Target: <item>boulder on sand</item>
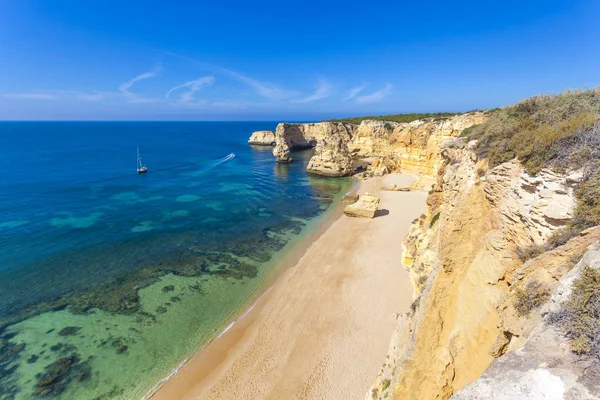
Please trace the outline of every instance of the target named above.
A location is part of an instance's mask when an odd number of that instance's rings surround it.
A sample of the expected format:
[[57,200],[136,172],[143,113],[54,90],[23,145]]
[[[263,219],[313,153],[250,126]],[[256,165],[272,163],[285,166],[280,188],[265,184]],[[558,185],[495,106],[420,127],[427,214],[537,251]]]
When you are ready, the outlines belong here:
[[344,214],[351,217],[370,218],[374,218],[376,214],[380,200],[379,198],[372,195],[366,192],[356,203],[346,206],[344,210]]

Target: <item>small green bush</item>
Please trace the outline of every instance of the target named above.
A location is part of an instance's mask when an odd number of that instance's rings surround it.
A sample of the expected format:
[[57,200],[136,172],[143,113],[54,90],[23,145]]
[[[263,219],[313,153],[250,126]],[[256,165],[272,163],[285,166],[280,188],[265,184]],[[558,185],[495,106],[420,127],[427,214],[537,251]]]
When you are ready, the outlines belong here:
[[333,119],[328,122],[336,122],[360,124],[364,120],[371,120],[386,121],[408,123],[419,119],[437,121],[449,118],[461,113],[445,112],[440,112],[438,113],[420,113],[398,114],[379,116],[351,117],[349,118]]
[[526,316],[534,309],[539,307],[550,298],[550,290],[540,282],[536,281],[530,281],[525,287],[524,289],[518,287],[515,291],[515,295],[516,297],[514,305],[515,309],[520,316]]
[[388,379],[386,379],[382,382],[381,387],[381,392],[383,392],[387,389],[388,389],[391,383],[392,382]]
[[430,222],[430,228],[434,227],[433,226],[439,218],[441,213],[442,212],[439,212],[435,214],[432,218]]
[[564,303],[562,309],[556,313],[550,314],[550,322],[555,324],[561,329],[563,333],[569,340],[571,348],[576,354],[586,354],[594,356],[596,359],[600,359],[600,271],[585,265],[581,277],[574,282],[570,299]]
[[581,183],[579,185],[576,190],[576,196],[578,201],[573,220],[571,224],[578,231],[600,224],[600,169],[596,169],[588,179]]

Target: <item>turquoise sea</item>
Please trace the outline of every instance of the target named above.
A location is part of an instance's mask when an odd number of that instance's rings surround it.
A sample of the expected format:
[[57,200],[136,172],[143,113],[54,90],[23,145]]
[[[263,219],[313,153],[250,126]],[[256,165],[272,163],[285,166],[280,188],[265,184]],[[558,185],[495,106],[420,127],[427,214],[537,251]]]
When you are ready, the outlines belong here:
[[[144,396],[179,364],[227,327],[261,289],[261,285],[276,269],[278,256],[316,226],[329,207],[350,187],[350,180],[307,176],[304,170],[311,152],[296,153],[292,165],[277,165],[270,149],[248,146],[246,141],[253,130],[274,129],[276,122],[0,122],[0,399],[138,399]],[[136,147],[150,171],[140,176],[136,172]]]

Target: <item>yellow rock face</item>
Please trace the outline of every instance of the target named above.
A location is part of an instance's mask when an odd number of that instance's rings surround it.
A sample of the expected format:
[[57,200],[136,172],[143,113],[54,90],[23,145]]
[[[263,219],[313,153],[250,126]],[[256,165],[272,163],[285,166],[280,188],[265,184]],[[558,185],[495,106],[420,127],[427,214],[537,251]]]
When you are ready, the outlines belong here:
[[521,346],[541,318],[538,310],[526,317],[520,317],[514,312],[515,290],[522,288],[531,280],[539,281],[552,290],[573,265],[573,260],[598,238],[599,232],[588,233],[525,264],[517,257],[517,249],[545,242],[552,233],[564,226],[572,215],[574,204],[574,187],[565,176],[544,171],[535,177],[526,174],[518,162],[512,161],[486,171],[484,161],[478,161],[471,149],[474,145],[459,141],[442,141],[439,161],[433,157],[414,158],[424,163],[419,169],[429,172],[437,162],[444,164],[428,199],[428,213],[415,221],[403,243],[404,251],[402,263],[409,271],[415,287],[416,300],[413,308],[400,323],[391,344],[385,368],[374,387],[387,378],[392,382],[391,397],[395,399],[447,399],[466,385],[480,377],[496,357]]
[[482,113],[467,113],[444,120],[434,122],[419,120],[408,123],[389,122],[368,120],[361,122],[352,138],[349,148],[355,156],[364,157],[385,157],[398,158],[396,169],[388,172],[401,171],[435,176],[442,163],[440,155],[440,145],[445,142],[456,138],[466,128],[484,122],[487,117]]

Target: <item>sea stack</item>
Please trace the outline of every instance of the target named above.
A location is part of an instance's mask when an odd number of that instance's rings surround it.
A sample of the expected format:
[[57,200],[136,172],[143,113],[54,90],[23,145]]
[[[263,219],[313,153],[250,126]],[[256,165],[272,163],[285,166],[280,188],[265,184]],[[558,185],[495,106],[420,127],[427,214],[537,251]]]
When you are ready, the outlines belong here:
[[268,130],[262,130],[253,132],[247,143],[251,145],[264,146],[275,146],[275,132]]

